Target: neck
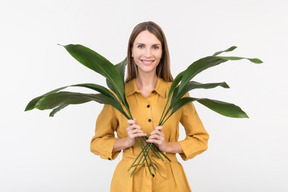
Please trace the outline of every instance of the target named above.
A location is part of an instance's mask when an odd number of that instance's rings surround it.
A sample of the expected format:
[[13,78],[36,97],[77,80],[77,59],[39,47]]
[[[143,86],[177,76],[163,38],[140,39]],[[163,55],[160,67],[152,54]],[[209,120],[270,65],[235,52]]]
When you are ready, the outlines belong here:
[[138,76],[136,78],[136,84],[139,90],[139,91],[143,92],[141,91],[149,91],[149,92],[154,89],[156,88],[157,83],[157,79],[158,79],[156,74],[154,73],[153,75],[149,74],[138,74]]

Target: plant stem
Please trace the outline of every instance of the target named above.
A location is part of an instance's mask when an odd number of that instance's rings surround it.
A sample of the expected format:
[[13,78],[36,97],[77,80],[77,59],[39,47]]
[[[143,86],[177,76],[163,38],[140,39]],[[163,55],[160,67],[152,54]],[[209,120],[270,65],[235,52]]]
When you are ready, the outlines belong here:
[[[146,157],[146,153],[143,146],[143,144],[140,138],[138,137],[140,139],[138,139],[140,143],[142,150],[143,151],[144,150],[143,155],[147,165],[150,175],[153,177],[152,172],[151,174],[151,170]],[[150,158],[149,159],[152,166],[153,166],[153,163]],[[148,156],[149,157],[149,154],[147,154]]]
[[[129,171],[137,160],[143,152],[143,150],[142,150],[135,159],[133,163],[131,165],[127,171]],[[147,146],[148,145],[144,146],[144,151],[145,149],[145,148],[149,147]],[[141,156],[141,160],[142,158],[144,156]]]
[[[137,164],[130,175],[130,179],[131,178],[139,164],[143,157],[143,155],[142,155]],[[131,168],[134,163],[133,163],[129,169]],[[145,159],[143,159],[142,164],[144,160]],[[139,156],[141,154],[140,152]],[[135,162],[135,161],[134,160],[134,162]],[[129,171],[129,170],[128,169],[128,171]]]

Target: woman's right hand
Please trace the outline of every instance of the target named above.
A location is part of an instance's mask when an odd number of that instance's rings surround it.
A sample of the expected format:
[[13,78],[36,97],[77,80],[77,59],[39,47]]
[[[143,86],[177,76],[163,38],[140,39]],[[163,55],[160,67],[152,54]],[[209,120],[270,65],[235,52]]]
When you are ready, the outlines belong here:
[[129,146],[133,146],[136,142],[136,138],[138,137],[147,136],[147,135],[141,128],[137,123],[137,120],[135,119],[131,120],[128,120],[128,126],[127,130],[128,136],[128,144]]

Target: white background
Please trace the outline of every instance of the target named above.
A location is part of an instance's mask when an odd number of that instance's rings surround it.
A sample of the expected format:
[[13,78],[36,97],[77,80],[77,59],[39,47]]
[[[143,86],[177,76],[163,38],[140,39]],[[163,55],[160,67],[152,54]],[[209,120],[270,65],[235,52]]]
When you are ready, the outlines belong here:
[[287,102],[288,90],[287,85],[288,1],[282,0],[267,1],[253,0],[231,1],[226,0],[212,1],[175,1],[159,0],[127,1],[57,0],[43,1],[29,0],[21,1],[14,0],[6,1],[2,0],[0,4],[0,44],[1,68],[0,72],[1,92],[0,143],[0,192],[49,192],[108,191],[113,172],[120,158],[113,161],[104,160],[90,152],[90,141],[94,134],[95,121],[103,105],[92,103],[69,107],[60,112],[53,118],[48,117],[49,112],[36,110],[24,112],[25,105],[33,98],[56,88],[66,85],[88,82],[105,85],[104,78],[78,63],[59,44],[79,43],[95,50],[106,57],[113,63],[119,63],[126,55],[128,38],[134,26],[143,21],[152,20],[162,27],[167,37],[171,56],[172,72],[174,77],[195,60],[234,45],[239,47],[231,55],[257,57],[263,60],[265,64],[257,65],[244,61],[230,62],[206,71],[194,79],[201,82],[213,82],[226,81],[232,89],[202,90],[191,94],[232,102],[240,106],[251,117],[247,119],[233,119],[221,116],[196,103],[197,110],[210,136],[209,148],[206,152],[187,162],[180,160],[186,172],[191,187],[194,192],[241,192],[269,191],[288,192],[287,175],[288,171],[287,138]]

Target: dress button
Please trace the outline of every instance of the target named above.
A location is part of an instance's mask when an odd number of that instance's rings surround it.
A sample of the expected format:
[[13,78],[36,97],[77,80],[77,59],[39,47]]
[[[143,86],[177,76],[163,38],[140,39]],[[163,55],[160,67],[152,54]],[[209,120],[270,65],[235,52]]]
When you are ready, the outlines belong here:
[[147,107],[148,108],[151,106],[148,104]]
[[151,122],[153,120],[149,119],[148,118],[148,122]]

